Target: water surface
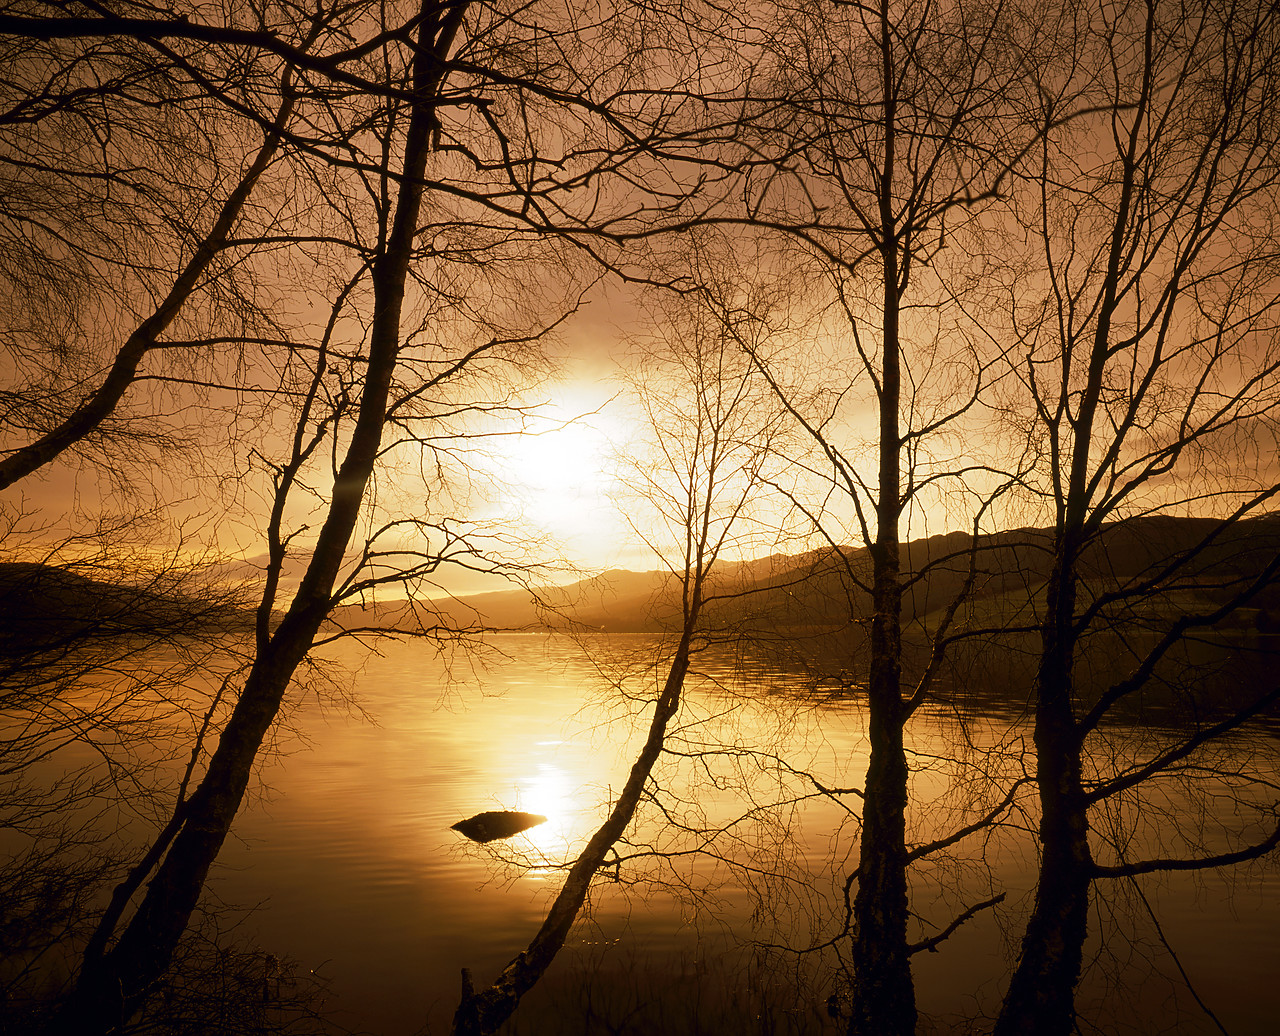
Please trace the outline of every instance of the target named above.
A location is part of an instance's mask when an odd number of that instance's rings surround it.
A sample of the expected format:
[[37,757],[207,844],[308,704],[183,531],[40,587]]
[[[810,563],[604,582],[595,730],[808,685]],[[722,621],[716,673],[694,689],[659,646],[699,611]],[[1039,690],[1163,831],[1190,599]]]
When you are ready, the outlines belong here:
[[[598,822],[610,788],[619,788],[642,734],[650,675],[625,685],[634,701],[610,686],[595,664],[620,645],[639,661],[654,656],[653,640],[618,638],[583,651],[566,638],[534,635],[494,638],[498,651],[481,670],[447,668],[427,644],[390,645],[383,656],[341,658],[356,669],[350,688],[370,720],[308,703],[291,720],[306,742],[290,741],[261,770],[266,792],[239,820],[217,870],[217,891],[227,902],[262,905],[247,924],[266,948],[329,978],[333,1005],[346,1025],[385,1036],[447,1030],[465,966],[483,983],[528,942],[559,882],[554,864],[568,860]],[[801,676],[727,655],[705,661],[681,717],[682,725],[661,775],[668,818],[717,836],[674,830],[650,807],[617,880],[603,882],[561,962],[521,1016],[525,1031],[547,1017],[545,1032],[561,1031],[554,1019],[654,1009],[626,1001],[668,995],[661,1017],[744,1004],[772,984],[796,999],[782,1013],[799,1033],[833,1026],[824,1011],[835,960],[831,953],[762,953],[749,948],[758,939],[801,948],[829,940],[841,924],[840,883],[856,850],[856,797],[819,797],[805,770],[830,789],[860,784],[866,765],[861,711],[856,702],[815,695]],[[1195,989],[1234,1034],[1270,1031],[1269,983],[1280,968],[1280,899],[1275,868],[1253,865],[1226,876],[1143,882],[1142,886]],[[997,1006],[1032,886],[1034,854],[1026,832],[1013,830],[987,842],[987,867],[976,844],[917,874],[912,904],[923,916],[916,938],[998,887],[1010,895],[999,911],[966,927],[936,954],[919,954],[915,966],[920,1009],[940,1027]],[[1096,962],[1082,1001],[1105,1030],[1217,1032],[1184,991],[1170,998],[1177,972],[1140,903],[1137,917],[1101,904],[1092,925],[1128,933],[1089,948]],[[1027,730],[1009,715],[967,715],[963,733],[978,750],[963,752],[956,716],[940,713],[912,720],[916,776],[912,834],[928,838],[981,804],[956,793],[954,755],[967,755],[968,765],[1016,774]],[[449,828],[455,821],[485,809],[516,809],[547,815],[549,822],[507,841],[479,847]]]

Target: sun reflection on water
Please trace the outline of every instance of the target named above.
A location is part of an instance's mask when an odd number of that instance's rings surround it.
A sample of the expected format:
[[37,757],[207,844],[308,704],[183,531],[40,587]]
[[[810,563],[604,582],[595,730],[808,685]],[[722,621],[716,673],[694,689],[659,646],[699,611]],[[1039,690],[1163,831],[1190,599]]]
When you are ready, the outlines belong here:
[[575,801],[574,789],[569,773],[555,764],[542,762],[537,765],[537,773],[517,780],[517,787],[520,809],[547,817],[547,821],[523,833],[530,844],[532,857],[544,859],[548,867],[539,871],[544,874],[552,865],[564,862],[571,842],[579,832],[575,829],[581,820],[581,805]]

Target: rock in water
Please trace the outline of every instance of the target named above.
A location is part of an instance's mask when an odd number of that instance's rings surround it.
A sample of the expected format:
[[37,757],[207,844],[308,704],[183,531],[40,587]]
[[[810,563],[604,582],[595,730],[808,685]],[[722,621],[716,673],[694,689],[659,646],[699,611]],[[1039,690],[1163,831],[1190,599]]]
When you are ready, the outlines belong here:
[[458,831],[474,841],[482,843],[509,837],[547,821],[547,817],[529,813],[514,811],[486,811],[451,825],[451,829]]

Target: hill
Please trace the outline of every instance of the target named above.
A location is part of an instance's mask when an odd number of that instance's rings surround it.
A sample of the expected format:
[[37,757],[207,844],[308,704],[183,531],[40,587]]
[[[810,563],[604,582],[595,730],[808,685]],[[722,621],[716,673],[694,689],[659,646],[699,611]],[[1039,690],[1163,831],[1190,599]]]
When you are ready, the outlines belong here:
[[[252,627],[252,613],[213,593],[201,593],[175,576],[129,581],[31,563],[0,563],[0,657],[11,657],[92,638],[131,636],[155,637],[213,630],[246,630]],[[1207,549],[1200,544],[1219,524],[1211,519],[1152,516],[1106,525],[1082,554],[1082,604],[1119,591],[1128,597],[1114,607],[1150,614],[1202,609],[1227,600],[1280,550],[1280,516],[1263,516],[1226,526]],[[680,616],[679,583],[670,572],[611,570],[564,587],[511,590],[418,602],[394,601],[336,608],[330,622],[340,628],[416,629],[428,624],[475,630],[577,630],[653,634],[674,628]],[[870,557],[866,548],[845,548],[774,556],[720,566],[710,586],[707,627],[758,635],[842,630],[870,616]],[[1030,620],[1052,565],[1051,534],[1044,529],[1018,529],[973,539],[962,532],[917,539],[900,546],[904,584],[903,621],[908,634],[956,598],[975,569],[965,605],[968,621],[990,626]],[[1227,625],[1280,628],[1280,586],[1272,585],[1253,598]],[[1190,557],[1174,578],[1161,578],[1172,560]]]
[[196,588],[175,573],[126,580],[111,572],[111,578],[95,578],[71,566],[61,567],[25,562],[0,563],[0,658],[10,659],[79,647],[93,641],[129,637],[157,638],[251,627],[252,613],[236,606],[221,593],[196,594]]
[[[1280,516],[1265,516],[1229,525],[1205,548],[1202,541],[1220,524],[1215,519],[1150,516],[1104,525],[1081,558],[1082,603],[1118,591],[1143,600],[1146,611],[1197,607],[1227,601],[1280,547]],[[836,629],[870,616],[870,557],[866,548],[845,548],[776,556],[723,566],[712,582],[706,621],[710,627],[754,631]],[[418,614],[461,628],[509,630],[576,629],[653,634],[671,628],[679,619],[679,583],[670,573],[613,570],[565,587],[504,591],[421,603]],[[973,539],[964,532],[916,539],[900,546],[905,594],[903,620],[907,627],[947,606],[962,590],[974,566],[974,580],[966,599],[968,612],[994,621],[1031,613],[1053,562],[1051,533],[1043,529],[1018,529]],[[337,610],[334,619],[341,626],[378,625],[409,629],[413,620],[407,603],[390,602],[363,609],[357,606]],[[1267,622],[1272,611],[1280,613],[1280,588],[1270,587],[1252,600],[1243,615],[1248,622]],[[1167,578],[1166,568],[1181,558],[1176,578]]]

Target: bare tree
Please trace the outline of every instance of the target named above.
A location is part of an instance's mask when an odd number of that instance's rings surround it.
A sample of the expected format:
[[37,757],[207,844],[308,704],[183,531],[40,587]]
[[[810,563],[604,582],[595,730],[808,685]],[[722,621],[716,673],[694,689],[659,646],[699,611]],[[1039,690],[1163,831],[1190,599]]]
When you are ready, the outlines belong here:
[[696,657],[717,641],[715,623],[706,616],[724,591],[720,570],[761,535],[751,518],[767,467],[775,461],[770,439],[777,434],[779,419],[736,341],[697,298],[667,298],[659,322],[664,325],[628,374],[649,425],[651,455],[635,458],[635,494],[657,522],[636,521],[635,527],[669,571],[679,605],[669,647],[656,670],[659,686],[643,743],[609,812],[570,867],[539,931],[490,986],[475,992],[468,970],[463,971],[463,995],[453,1027],[458,1034],[492,1033],[514,1012],[522,996],[542,977],[565,941],[603,867],[621,867],[627,860],[616,851],[644,802],[656,796],[654,769],[665,749],[669,729],[679,712],[686,681]]
[[[69,450],[97,457],[122,478],[126,448],[137,462],[148,448],[172,446],[164,415],[172,408],[159,381],[140,392],[139,379],[210,369],[213,357],[250,348],[252,340],[276,335],[264,297],[271,289],[270,241],[281,233],[278,189],[301,94],[306,89],[289,63],[261,48],[210,48],[198,42],[88,26],[117,18],[104,10],[101,18],[5,17],[0,24],[5,46],[0,234],[4,234],[4,348],[13,364],[0,413],[6,440],[0,466],[0,489],[12,485]],[[260,15],[299,54],[305,54],[330,17],[321,7],[304,16],[285,5]],[[64,39],[57,30],[77,23],[83,34]]]
[[[341,563],[359,518],[364,494],[378,456],[401,339],[401,318],[405,288],[423,197],[422,181],[435,120],[434,107],[465,8],[457,5],[434,14],[424,9],[407,75],[416,97],[405,114],[407,125],[396,167],[397,185],[371,269],[373,304],[367,362],[354,404],[356,415],[334,482],[324,520],[301,583],[285,615],[273,632],[266,625],[273,594],[263,598],[256,658],[198,787],[181,805],[176,830],[136,912],[109,951],[84,960],[74,1010],[78,1027],[106,1032],[123,1024],[137,1010],[150,987],[163,973],[201,893],[205,879],[238,810],[258,750],[275,717],[294,672],[306,654],[329,610]],[[304,409],[297,439],[306,435],[310,414]],[[294,456],[305,458],[308,444],[295,442]]]
[[6,526],[5,549],[24,560],[0,563],[0,795],[4,851],[0,872],[6,904],[6,1003],[20,1004],[58,975],[49,962],[86,938],[103,888],[109,886],[131,851],[123,831],[164,821],[181,776],[169,762],[198,750],[226,710],[220,690],[243,663],[248,616],[239,587],[211,579],[202,558],[185,555],[180,535],[163,551],[155,543],[174,529],[158,516],[135,513],[111,519],[103,515],[91,534],[64,536],[52,544],[43,539],[44,525],[29,526],[18,517]]
[[[470,503],[451,475],[499,417],[522,417],[518,381],[536,369],[538,341],[575,307],[587,276],[571,257],[605,250],[623,232],[643,232],[654,209],[636,201],[658,130],[687,116],[666,92],[630,90],[635,55],[611,44],[617,25],[585,22],[559,8],[540,19],[523,5],[463,4],[322,6],[296,26],[291,14],[242,27],[136,9],[0,19],[0,28],[36,52],[32,82],[59,79],[49,68],[64,60],[93,79],[96,55],[155,50],[198,87],[183,103],[241,117],[261,143],[214,229],[195,243],[199,260],[178,277],[209,286],[216,271],[257,257],[282,278],[275,293],[251,278],[233,300],[249,316],[232,329],[193,320],[182,340],[159,337],[193,297],[187,287],[123,356],[120,376],[88,373],[82,383],[102,386],[102,403],[83,411],[74,399],[14,453],[16,479],[77,444],[120,408],[123,390],[144,378],[164,387],[181,415],[219,445],[199,458],[216,475],[234,537],[264,536],[266,548],[246,674],[222,688],[230,708],[196,738],[173,809],[114,895],[85,951],[76,995],[63,1022],[105,1032],[125,1026],[163,977],[242,801],[254,764],[312,647],[338,636],[378,632],[358,618],[326,626],[336,606],[395,588],[415,595],[449,563],[516,570],[489,550],[504,543],[449,513]],[[189,349],[209,357],[206,365],[140,371],[141,358]],[[252,83],[277,106],[247,103],[237,54],[272,70]],[[430,612],[420,611],[419,634],[453,636]],[[613,196],[613,173],[630,160],[640,171]],[[110,40],[61,52],[61,40]],[[105,157],[115,180],[128,156]],[[289,567],[303,568],[300,584],[290,587]],[[14,400],[35,399],[40,390],[27,387]],[[660,208],[674,197],[664,181]],[[233,59],[215,75],[218,54]]]
[[[866,684],[871,759],[862,793],[861,848],[849,918],[853,979],[851,1033],[912,1033],[917,1023],[910,960],[906,814],[910,778],[903,732],[913,713],[928,697],[960,600],[952,601],[936,628],[924,632],[934,648],[912,673],[904,667],[904,602],[926,588],[930,566],[906,570],[899,547],[910,527],[948,499],[961,500],[976,534],[988,508],[982,501],[1002,479],[958,443],[963,429],[975,427],[981,400],[997,376],[1000,347],[986,349],[952,303],[972,275],[966,261],[982,230],[980,214],[996,198],[1039,129],[1021,117],[1038,34],[1032,28],[1015,35],[1019,12],[1002,5],[873,3],[779,9],[777,40],[763,79],[761,151],[777,155],[774,174],[752,178],[751,219],[786,233],[832,289],[832,314],[817,333],[841,336],[854,370],[818,373],[825,387],[803,396],[785,358],[753,355],[823,456],[832,485],[869,555],[869,571],[847,571],[851,590],[869,603],[851,612],[867,618]],[[874,429],[862,439],[843,430],[858,407],[874,415]],[[808,509],[838,547],[828,503],[808,503]],[[969,546],[947,562],[964,568]]]
[[[1231,863],[1269,851],[1280,837],[1265,802],[1246,810],[1233,848],[1197,853],[1194,833],[1168,858],[1135,861],[1119,835],[1108,844],[1101,818],[1158,806],[1160,789],[1200,771],[1249,799],[1248,778],[1213,773],[1208,747],[1240,728],[1277,697],[1270,686],[1216,710],[1178,653],[1188,635],[1210,629],[1261,591],[1279,570],[1272,523],[1255,519],[1278,492],[1270,449],[1280,397],[1280,359],[1272,339],[1277,308],[1276,168],[1277,12],[1271,4],[1211,4],[1195,9],[1154,2],[1081,7],[1076,45],[1060,54],[1054,96],[1076,89],[1101,114],[1054,130],[1050,103],[1036,165],[1016,192],[1022,238],[1009,237],[1004,277],[1023,409],[1003,397],[1042,457],[1039,489],[1052,533],[1052,563],[1039,612],[1040,654],[1034,694],[1041,864],[1035,902],[996,1032],[1071,1033],[1091,897],[1099,879]],[[1138,754],[1106,752],[1107,720],[1164,684],[1172,687],[1187,708],[1178,730],[1152,737]],[[1160,523],[1158,515],[1210,514],[1200,523]]]

